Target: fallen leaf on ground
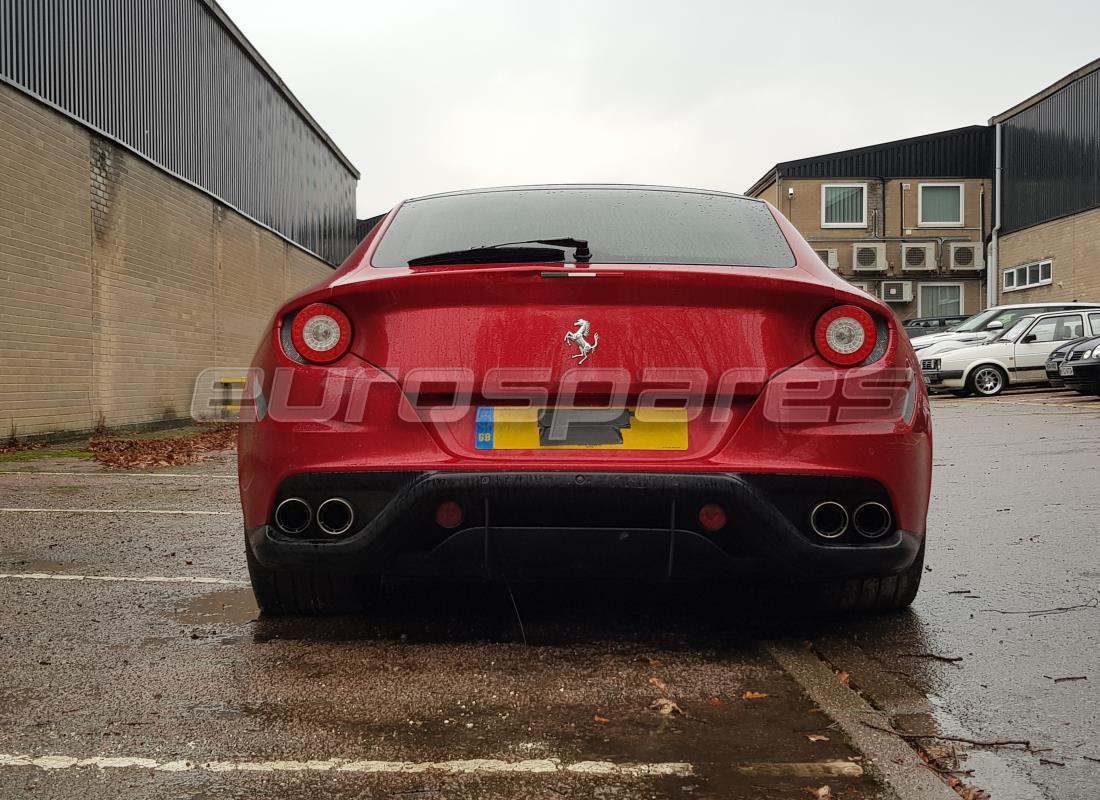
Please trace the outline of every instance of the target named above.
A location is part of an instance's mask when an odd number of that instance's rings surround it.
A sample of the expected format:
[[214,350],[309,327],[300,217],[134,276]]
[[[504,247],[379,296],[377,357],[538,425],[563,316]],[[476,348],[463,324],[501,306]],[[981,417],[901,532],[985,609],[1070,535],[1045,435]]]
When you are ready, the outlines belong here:
[[598,715],[594,715],[594,722],[601,724],[606,724],[610,722],[608,718]]
[[829,786],[827,785],[820,787],[802,787],[801,791],[819,800],[827,800],[832,799],[833,795]]
[[210,453],[235,447],[237,438],[237,426],[233,424],[210,424],[199,434],[180,436],[166,435],[162,438],[147,438],[93,437],[88,445],[96,460],[109,467],[118,468],[155,467],[188,464],[200,461]]
[[758,700],[766,698],[770,696],[766,693],[751,691],[747,691],[743,693],[742,698],[744,700]]
[[922,748],[929,761],[936,763],[953,762],[955,754],[952,748],[946,747],[941,745],[929,744],[922,747]]
[[829,737],[824,735],[816,734],[808,734],[807,736],[808,740],[812,742],[816,742],[829,741]]
[[724,705],[725,701],[716,696],[712,697],[708,700],[708,704],[714,707],[719,707]]
[[683,711],[677,704],[666,697],[656,699],[651,705],[650,709],[654,710],[664,716],[669,716],[675,714],[684,715]]
[[649,679],[649,684],[658,689],[661,693],[666,694],[668,693],[668,688],[666,684],[658,677],[654,676]]
[[842,672],[837,673],[837,678],[840,683],[846,686],[850,686],[849,685],[850,676],[848,672],[840,671]]

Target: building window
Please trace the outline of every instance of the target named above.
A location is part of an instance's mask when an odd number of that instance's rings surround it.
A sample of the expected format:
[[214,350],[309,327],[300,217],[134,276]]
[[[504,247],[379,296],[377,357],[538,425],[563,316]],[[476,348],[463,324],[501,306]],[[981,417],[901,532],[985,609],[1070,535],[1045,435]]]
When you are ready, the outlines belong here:
[[963,306],[963,283],[919,283],[918,288],[918,317],[935,317],[960,316],[964,313]]
[[1052,284],[1052,260],[1048,260],[1022,265],[1003,271],[1003,288],[1004,292],[1016,291],[1042,285]]
[[919,226],[942,227],[959,227],[963,225],[964,189],[963,184],[921,184],[918,188],[918,221]]
[[866,184],[827,184],[822,186],[822,228],[867,228],[867,195]]

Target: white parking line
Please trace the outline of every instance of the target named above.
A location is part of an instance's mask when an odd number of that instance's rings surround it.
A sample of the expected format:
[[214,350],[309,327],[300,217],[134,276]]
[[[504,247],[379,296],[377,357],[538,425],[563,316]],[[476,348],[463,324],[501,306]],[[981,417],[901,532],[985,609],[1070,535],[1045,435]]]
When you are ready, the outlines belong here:
[[177,576],[103,576],[57,573],[0,573],[0,579],[76,581],[154,583],[209,584],[241,586],[248,585],[244,581],[207,577]]
[[163,772],[264,772],[411,773],[442,772],[456,774],[492,773],[499,774],[558,774],[565,773],[617,777],[689,777],[695,774],[693,765],[685,762],[646,763],[620,763],[601,761],[562,762],[558,759],[542,759],[511,762],[497,759],[472,759],[430,762],[387,761],[336,759],[299,761],[293,760],[263,761],[196,761],[184,760],[162,761],[141,757],[100,756],[81,758],[57,755],[0,754],[0,768],[27,767],[50,770],[92,767],[102,769],[146,769]]
[[0,508],[0,513],[59,513],[82,514],[149,514],[172,515],[202,515],[206,516],[219,515],[239,516],[239,511],[184,510],[150,509],[99,509],[77,508]]
[[10,470],[2,470],[0,476],[66,476],[89,477],[138,477],[161,478],[237,480],[237,475],[233,474],[144,473],[120,472],[85,472]]

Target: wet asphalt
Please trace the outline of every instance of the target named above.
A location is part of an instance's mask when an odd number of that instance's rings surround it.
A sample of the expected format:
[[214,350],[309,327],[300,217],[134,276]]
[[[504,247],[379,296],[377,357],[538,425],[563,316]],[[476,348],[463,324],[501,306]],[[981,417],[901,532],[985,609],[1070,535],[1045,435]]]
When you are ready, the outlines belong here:
[[[246,583],[232,455],[188,467],[120,475],[72,458],[0,464],[0,600],[0,797],[98,798],[367,797],[419,798],[702,797],[799,798],[827,784],[835,798],[890,797],[868,766],[875,754],[860,752],[768,650],[777,642],[791,644],[825,661],[903,732],[988,741],[1029,740],[1030,747],[953,745],[965,780],[999,798],[1088,797],[1100,783],[1100,641],[1100,493],[1100,400],[1033,391],[991,401],[935,399],[936,460],[926,579],[912,611],[884,618],[825,620],[733,587],[553,583],[529,585],[407,581],[387,583],[380,608],[368,618],[314,620],[260,619]],[[142,761],[72,763],[102,757]]]

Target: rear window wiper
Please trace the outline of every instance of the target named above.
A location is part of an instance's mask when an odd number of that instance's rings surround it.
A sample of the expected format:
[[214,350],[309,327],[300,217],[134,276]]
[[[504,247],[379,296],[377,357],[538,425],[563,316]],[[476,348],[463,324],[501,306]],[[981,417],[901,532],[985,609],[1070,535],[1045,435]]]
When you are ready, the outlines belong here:
[[[568,237],[554,238],[526,240],[474,247],[462,250],[449,251],[408,259],[409,267],[452,264],[526,262],[564,262],[565,258],[564,248],[574,248],[574,259],[578,262],[586,262],[592,259],[587,240]],[[545,245],[549,247],[523,247],[532,244]]]

